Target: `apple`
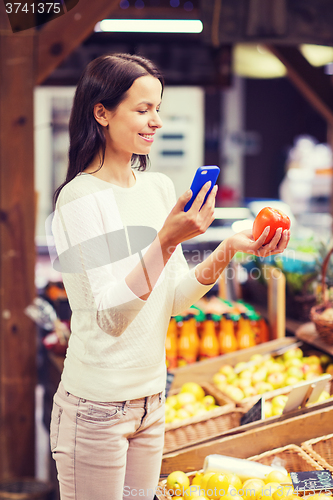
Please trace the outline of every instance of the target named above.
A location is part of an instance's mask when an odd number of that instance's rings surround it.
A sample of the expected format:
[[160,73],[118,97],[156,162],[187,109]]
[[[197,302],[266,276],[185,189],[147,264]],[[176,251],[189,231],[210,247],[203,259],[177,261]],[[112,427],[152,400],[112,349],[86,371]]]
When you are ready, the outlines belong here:
[[272,412],[273,408],[272,403],[268,401],[265,402],[264,410],[265,418],[270,418],[272,416]]
[[316,355],[310,355],[307,359],[307,363],[311,365],[312,364],[316,364],[320,365],[320,358]]
[[261,361],[263,359],[263,355],[258,353],[257,354],[253,354],[250,358],[250,361]]
[[252,374],[252,384],[256,384],[258,382],[265,381],[265,380],[267,376],[267,369],[265,368],[260,368]]
[[236,401],[241,401],[243,398],[244,400],[244,393],[241,389],[237,387],[232,387],[230,386],[225,388],[225,391],[227,395]]
[[231,373],[234,373],[234,370],[232,366],[230,365],[222,365],[219,370],[219,373],[221,373],[227,376]]
[[303,357],[303,352],[301,349],[297,347],[297,348],[290,349],[283,354],[283,357],[284,361],[295,357],[298,358],[302,359]]
[[268,375],[267,382],[271,384],[275,390],[276,389],[284,386],[285,380],[285,376],[283,373],[279,372],[274,372],[276,373],[271,373]]
[[257,392],[257,394],[263,394],[270,391],[274,390],[274,388],[271,384],[267,382],[261,381],[256,384],[255,387],[254,387]]
[[238,362],[235,366],[234,368],[239,372],[242,371],[247,368],[247,363],[245,362]]
[[288,399],[288,396],[286,395],[279,395],[274,397],[273,397],[271,401],[272,405],[272,406],[277,407],[284,408],[285,405]]
[[326,369],[326,373],[327,373],[333,376],[333,363],[332,363],[328,365]]
[[303,378],[303,373],[302,369],[299,368],[295,366],[292,366],[288,368],[286,373],[287,377],[295,377],[302,381]]
[[330,361],[331,363],[331,358],[330,356],[326,354],[322,354],[321,356],[320,354],[320,364],[323,366],[329,365]]
[[292,376],[287,376],[285,381],[285,385],[289,386],[290,385],[296,385],[300,383],[300,379],[298,377]]
[[326,400],[331,398],[331,396],[328,392],[324,390],[320,395],[317,401],[316,401],[317,403],[322,402]]
[[243,370],[239,375],[240,378],[243,379],[251,379],[253,372],[252,370],[246,369],[247,370]]
[[319,375],[323,373],[323,369],[321,365],[317,364],[310,364],[309,367],[309,371],[310,371]]
[[308,371],[304,376],[304,380],[308,381],[310,380],[317,379],[318,377],[318,376],[315,372],[311,371]]
[[242,390],[246,388],[251,386],[251,380],[246,378],[242,378],[238,380],[238,387],[242,389]]
[[303,361],[299,358],[290,358],[285,361],[285,367],[288,368],[292,366],[294,366],[300,368],[302,367],[303,363]]
[[212,380],[214,384],[225,383],[227,383],[227,378],[225,374],[221,373],[217,372],[219,373],[214,374],[213,378]]
[[[273,373],[280,372],[280,373],[285,371],[285,367],[283,364],[276,362],[272,361],[268,367],[267,365],[267,368],[268,374]],[[295,359],[297,359],[296,357]]]
[[282,414],[283,412],[283,408],[279,407],[273,407],[272,410],[272,416],[278,416]]
[[251,397],[257,394],[255,388],[250,385],[250,386],[244,388],[243,391],[245,398],[250,397]]

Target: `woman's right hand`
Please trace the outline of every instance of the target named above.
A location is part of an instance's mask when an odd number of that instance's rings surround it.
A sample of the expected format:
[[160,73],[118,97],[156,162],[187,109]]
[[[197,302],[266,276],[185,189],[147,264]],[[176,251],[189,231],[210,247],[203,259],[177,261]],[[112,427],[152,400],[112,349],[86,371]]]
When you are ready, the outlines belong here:
[[204,233],[214,220],[215,199],[217,191],[217,185],[213,188],[201,210],[200,209],[211,184],[209,180],[202,188],[196,197],[190,209],[186,212],[183,211],[186,204],[190,199],[193,191],[189,190],[181,195],[176,204],[166,219],[159,235],[161,241],[166,241],[169,246],[175,247],[179,244],[196,236]]

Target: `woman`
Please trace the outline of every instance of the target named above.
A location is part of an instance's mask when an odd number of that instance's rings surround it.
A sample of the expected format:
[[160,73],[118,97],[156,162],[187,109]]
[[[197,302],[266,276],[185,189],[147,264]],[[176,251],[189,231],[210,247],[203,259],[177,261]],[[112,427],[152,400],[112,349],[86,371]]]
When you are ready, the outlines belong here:
[[206,231],[214,217],[215,187],[200,211],[209,183],[203,187],[188,212],[184,212],[184,207],[191,196],[190,189],[177,200],[171,180],[162,173],[145,173],[147,159],[156,131],[163,125],[158,114],[163,90],[163,78],[153,63],[139,56],[118,54],[98,57],[88,65],[77,86],[69,125],[70,139],[69,166],[66,181],[57,191],[53,228],[59,263],[72,312],[70,339],[60,385],[54,399],[51,423],[51,447],[57,466],[62,500],[116,500],[139,497],[153,499],[159,476],[164,436],[164,394],[166,375],[164,343],[170,316],[180,313],[204,295],[213,285],[236,251],[265,255],[282,252],[287,246],[290,233],[278,230],[270,244],[263,246],[269,227],[256,242],[248,231],[239,233],[221,243],[209,257],[189,271],[180,243]]

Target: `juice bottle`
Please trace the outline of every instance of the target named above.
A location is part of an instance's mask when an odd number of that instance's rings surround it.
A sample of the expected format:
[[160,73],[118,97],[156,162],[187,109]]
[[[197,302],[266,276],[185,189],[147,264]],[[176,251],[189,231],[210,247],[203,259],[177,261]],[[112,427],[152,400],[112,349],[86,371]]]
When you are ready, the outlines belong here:
[[166,351],[166,360],[167,370],[171,369],[176,368],[178,364],[177,355],[177,324],[175,319],[171,318],[168,329],[166,337],[165,347]]
[[195,362],[197,359],[197,347],[192,344],[191,338],[193,338],[190,331],[191,329],[191,325],[187,316],[183,318],[183,324],[181,329],[181,333],[178,342],[178,366],[180,367]]
[[255,343],[257,344],[261,343],[261,335],[260,331],[261,329],[259,323],[260,315],[257,313],[253,310],[248,313],[248,316],[250,321],[251,327],[254,333]]
[[215,323],[213,319],[211,314],[207,314],[205,324],[204,322],[204,327],[200,341],[199,350],[199,359],[202,360],[214,357],[219,355],[219,343],[216,335],[215,328]]
[[193,354],[195,355],[195,359],[197,360],[199,353],[199,338],[197,330],[197,323],[196,318],[195,316],[190,314],[188,322],[189,322],[189,334],[191,345],[192,350],[193,348]]
[[243,313],[242,312],[239,322],[237,337],[237,338],[239,349],[243,349],[255,346],[255,342],[254,333],[251,327],[250,321],[247,315]]
[[265,318],[261,316],[258,322],[259,328],[259,333],[260,341],[261,343],[268,342],[270,339],[270,333],[268,324]]
[[236,351],[238,348],[238,343],[234,331],[234,322],[229,314],[225,314],[221,320],[221,328],[219,333],[219,337],[220,353],[224,354]]

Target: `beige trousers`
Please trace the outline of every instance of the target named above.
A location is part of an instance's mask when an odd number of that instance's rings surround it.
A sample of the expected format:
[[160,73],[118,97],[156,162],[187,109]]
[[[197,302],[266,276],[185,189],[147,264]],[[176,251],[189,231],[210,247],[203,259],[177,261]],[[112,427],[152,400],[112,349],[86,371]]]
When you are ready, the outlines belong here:
[[61,382],[54,397],[51,420],[50,439],[52,455],[56,462],[61,500],[133,500],[142,498],[152,500],[156,491],[159,477],[164,439],[164,424],[165,418],[164,393],[158,394],[135,400],[109,403],[100,403],[79,398],[65,391]]

